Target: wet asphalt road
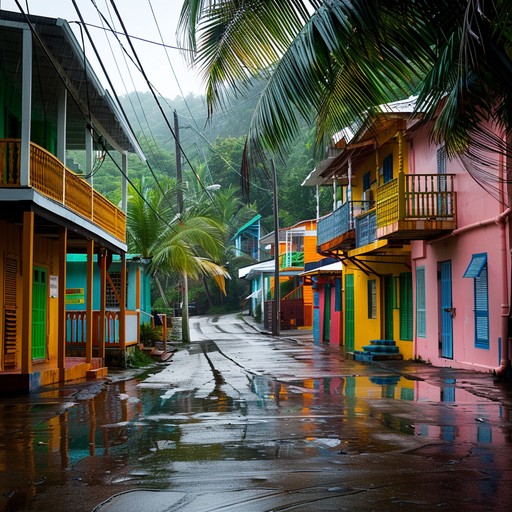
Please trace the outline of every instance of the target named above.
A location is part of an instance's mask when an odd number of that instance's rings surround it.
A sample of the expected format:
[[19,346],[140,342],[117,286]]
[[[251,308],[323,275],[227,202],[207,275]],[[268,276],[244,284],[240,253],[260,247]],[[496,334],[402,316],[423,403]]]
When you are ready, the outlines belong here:
[[338,350],[316,345],[297,333],[296,340],[263,335],[233,314],[220,317],[191,317],[192,344],[178,349],[170,364],[161,365],[136,378],[111,374],[109,383],[77,384],[46,390],[32,396],[3,399],[0,403],[0,510],[97,511],[292,511],[512,510],[511,386],[495,383],[490,375],[399,362],[370,365],[343,360]]

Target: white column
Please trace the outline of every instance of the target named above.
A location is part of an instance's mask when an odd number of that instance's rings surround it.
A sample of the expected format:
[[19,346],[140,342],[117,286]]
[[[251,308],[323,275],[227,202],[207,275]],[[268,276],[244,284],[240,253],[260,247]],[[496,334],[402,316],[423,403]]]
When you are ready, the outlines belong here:
[[127,181],[128,173],[128,154],[126,151],[122,153],[122,211],[127,214],[127,206],[128,184],[128,179]]
[[20,186],[25,187],[30,185],[30,149],[31,127],[31,111],[32,107],[31,103],[32,95],[32,35],[30,29],[24,29],[23,35],[22,80],[22,113],[21,136],[20,161]]
[[84,172],[87,177],[86,179],[91,186],[93,186],[93,176],[91,175],[93,167],[94,158],[93,145],[93,140],[92,131],[86,127],[85,132],[85,157],[86,161],[85,164],[86,168]]
[[63,87],[59,92],[58,102],[57,125],[57,158],[66,166],[66,135],[67,113],[67,90]]

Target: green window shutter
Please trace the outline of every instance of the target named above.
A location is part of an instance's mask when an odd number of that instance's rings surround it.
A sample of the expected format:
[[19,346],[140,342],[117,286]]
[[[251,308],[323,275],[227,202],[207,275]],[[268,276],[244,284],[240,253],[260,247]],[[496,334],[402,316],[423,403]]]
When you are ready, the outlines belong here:
[[400,339],[405,340],[412,340],[413,328],[412,294],[412,273],[408,272],[400,274]]
[[416,335],[419,337],[426,337],[426,300],[425,277],[425,267],[420,267],[416,269]]
[[345,348],[348,352],[354,350],[355,334],[355,311],[354,288],[354,275],[350,274],[346,274],[345,277]]

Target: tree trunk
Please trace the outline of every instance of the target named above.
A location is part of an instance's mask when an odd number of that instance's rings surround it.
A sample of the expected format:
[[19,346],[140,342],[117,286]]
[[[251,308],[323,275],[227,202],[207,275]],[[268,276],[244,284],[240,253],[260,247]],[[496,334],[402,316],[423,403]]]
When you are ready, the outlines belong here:
[[188,289],[188,277],[186,273],[183,273],[182,280],[183,278],[183,284],[182,321],[182,340],[185,344],[190,342],[189,317],[189,313]]
[[203,285],[207,298],[209,307],[211,307],[213,304],[213,299],[210,292],[207,282],[207,280],[205,276],[203,276],[202,281],[203,281]]
[[161,282],[156,272],[155,272],[153,276],[154,278],[160,293],[164,305],[167,309],[171,309],[171,307],[164,292]]

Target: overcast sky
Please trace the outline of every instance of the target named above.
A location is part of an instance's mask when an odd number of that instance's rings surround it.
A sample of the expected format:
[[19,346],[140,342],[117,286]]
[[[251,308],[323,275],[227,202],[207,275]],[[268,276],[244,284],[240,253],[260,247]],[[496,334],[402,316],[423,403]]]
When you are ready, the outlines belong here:
[[[162,38],[165,45],[176,46],[176,27],[183,0],[115,0],[115,4],[125,25],[140,60],[149,79],[159,93],[172,100],[176,95],[203,94],[204,89],[196,73],[189,69],[180,50],[170,48],[166,50],[161,46]],[[137,90],[147,92],[148,88],[141,74],[120,49],[120,44],[113,35],[108,35],[101,27],[106,26],[94,6],[92,0],[75,0],[79,8],[100,53],[118,95]],[[78,21],[79,17],[71,0],[18,0],[24,11],[30,13],[68,20],[81,45],[81,36],[77,24],[70,22]],[[110,0],[93,0],[115,31],[122,32],[121,24],[113,8]],[[86,41],[86,54],[96,73],[106,88],[110,89],[97,62],[93,51],[84,34]],[[0,0],[0,9],[21,12],[14,0]],[[132,54],[129,44],[123,35],[119,35],[123,45]],[[140,41],[134,38],[141,38],[153,41],[157,44]]]

